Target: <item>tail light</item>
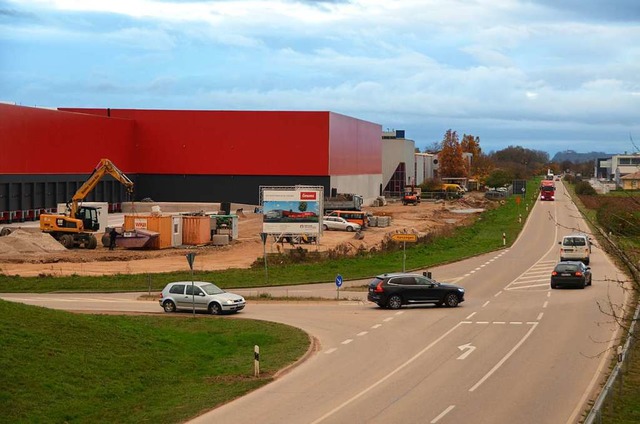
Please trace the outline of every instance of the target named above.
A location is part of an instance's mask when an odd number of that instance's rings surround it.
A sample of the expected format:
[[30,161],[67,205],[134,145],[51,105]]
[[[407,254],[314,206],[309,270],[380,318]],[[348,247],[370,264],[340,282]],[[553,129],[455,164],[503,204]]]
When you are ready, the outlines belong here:
[[383,283],[381,280],[377,285],[374,291],[376,293],[383,293],[384,289],[383,291],[382,285]]
[[554,276],[556,276],[558,273],[555,271],[553,271],[551,275]]
[[575,276],[579,277],[583,275],[581,271],[576,271],[575,274]]

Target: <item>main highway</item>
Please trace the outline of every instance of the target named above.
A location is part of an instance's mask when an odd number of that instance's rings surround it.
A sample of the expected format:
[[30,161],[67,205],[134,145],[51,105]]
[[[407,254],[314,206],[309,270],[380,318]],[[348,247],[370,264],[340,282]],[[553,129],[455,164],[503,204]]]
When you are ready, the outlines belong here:
[[[612,310],[618,312],[627,299],[623,284],[625,277],[596,243],[591,258],[593,285],[582,290],[549,290],[550,273],[560,257],[558,242],[562,236],[578,230],[588,232],[588,228],[560,182],[555,202],[536,201],[519,237],[510,247],[430,270],[436,280],[462,285],[466,290],[466,301],[456,308],[416,307],[388,310],[362,300],[367,294],[346,289],[340,295],[353,300],[345,302],[315,302],[251,303],[235,317],[281,322],[304,329],[315,341],[313,350],[302,363],[282,374],[271,383],[245,396],[197,417],[192,423],[396,423],[577,423],[596,394],[618,342],[619,330],[610,315]],[[157,301],[140,301],[130,294],[2,294],[3,299],[69,310],[162,313]],[[273,294],[336,297],[335,284],[273,288]],[[365,284],[361,282],[349,282],[345,286]],[[265,361],[270,352],[260,352]]]

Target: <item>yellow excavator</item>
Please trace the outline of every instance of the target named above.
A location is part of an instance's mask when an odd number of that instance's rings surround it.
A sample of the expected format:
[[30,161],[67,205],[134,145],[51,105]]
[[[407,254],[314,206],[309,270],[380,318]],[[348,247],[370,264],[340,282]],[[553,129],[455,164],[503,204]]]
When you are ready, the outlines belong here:
[[134,183],[108,159],[101,159],[87,181],[77,190],[72,199],[67,205],[69,210],[69,214],[40,214],[40,229],[44,232],[49,233],[66,248],[82,247],[94,250],[97,246],[97,239],[93,233],[99,229],[98,209],[90,206],[82,206],[81,203],[105,175],[109,174],[126,187],[128,194],[132,196]]

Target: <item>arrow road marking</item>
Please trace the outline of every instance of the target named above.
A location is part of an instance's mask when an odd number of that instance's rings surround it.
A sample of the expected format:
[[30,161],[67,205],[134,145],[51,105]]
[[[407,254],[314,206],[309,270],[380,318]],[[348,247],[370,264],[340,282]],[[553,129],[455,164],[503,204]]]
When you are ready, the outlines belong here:
[[471,354],[476,348],[476,347],[471,345],[471,343],[467,343],[467,344],[459,346],[458,345],[458,349],[465,352],[460,355],[457,359],[459,360],[463,360]]

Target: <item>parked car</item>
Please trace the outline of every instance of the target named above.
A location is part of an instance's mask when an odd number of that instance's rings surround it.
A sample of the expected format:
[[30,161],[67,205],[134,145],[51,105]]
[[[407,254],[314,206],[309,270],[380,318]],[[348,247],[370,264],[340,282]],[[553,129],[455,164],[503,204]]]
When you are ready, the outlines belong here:
[[191,310],[195,307],[196,310],[203,310],[215,315],[225,312],[237,312],[241,310],[245,307],[246,301],[242,296],[225,291],[210,282],[193,281],[170,282],[162,291],[159,303],[165,312],[174,312],[178,310]]
[[358,231],[362,228],[359,224],[352,222],[348,221],[344,218],[336,216],[323,216],[323,230],[340,230],[352,232],[354,231]]
[[390,273],[377,276],[370,281],[368,289],[368,300],[383,308],[397,309],[404,305],[433,304],[441,306],[455,307],[464,300],[465,289],[456,285],[440,283],[430,278],[430,273],[419,274],[407,273]]
[[552,272],[550,284],[552,290],[562,286],[573,286],[582,289],[592,284],[592,279],[591,268],[580,261],[562,261],[557,264]]

